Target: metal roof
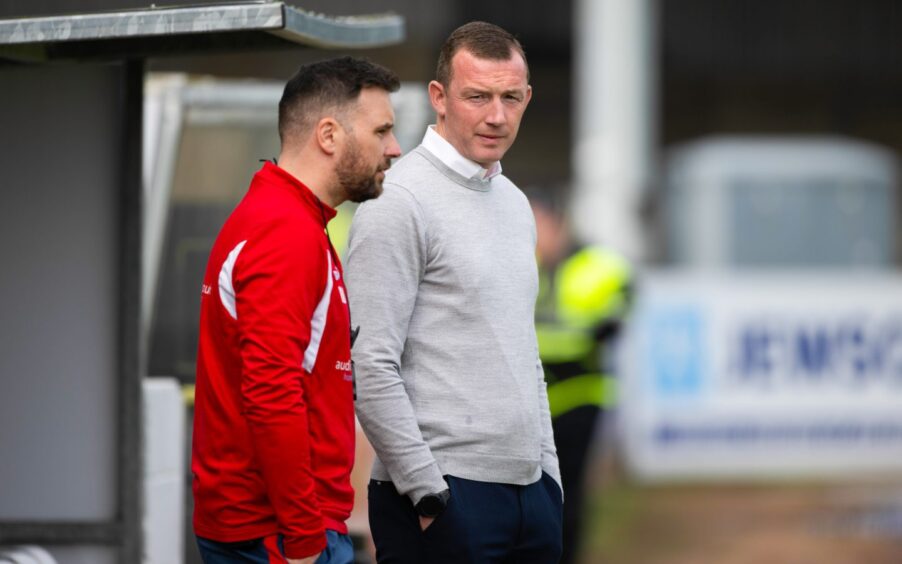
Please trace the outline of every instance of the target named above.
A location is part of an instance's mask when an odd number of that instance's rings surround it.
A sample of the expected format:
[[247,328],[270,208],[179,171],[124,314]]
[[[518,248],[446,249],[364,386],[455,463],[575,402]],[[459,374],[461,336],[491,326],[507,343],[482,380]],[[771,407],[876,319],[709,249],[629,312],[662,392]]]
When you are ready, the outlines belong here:
[[0,20],[0,58],[30,60],[136,57],[222,50],[276,48],[292,44],[325,48],[363,48],[385,46],[403,41],[405,32],[403,17],[392,14],[335,17],[306,11],[281,2],[264,0],[185,6],[150,7],[136,10]]

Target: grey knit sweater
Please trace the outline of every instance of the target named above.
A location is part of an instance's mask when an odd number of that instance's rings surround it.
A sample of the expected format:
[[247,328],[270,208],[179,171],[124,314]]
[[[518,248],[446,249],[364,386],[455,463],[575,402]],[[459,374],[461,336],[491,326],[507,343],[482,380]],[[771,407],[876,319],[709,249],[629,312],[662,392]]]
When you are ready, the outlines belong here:
[[561,484],[544,380],[538,357],[534,321],[537,280],[534,219],[525,196],[503,174],[486,181],[465,179],[421,146],[398,161],[388,172],[383,196],[360,205],[353,220],[345,275],[354,323],[362,328],[352,351],[357,373],[357,415],[378,456],[371,475],[378,480],[389,480],[415,503],[423,496],[446,489],[443,474],[474,480],[525,485],[540,479],[542,469]]

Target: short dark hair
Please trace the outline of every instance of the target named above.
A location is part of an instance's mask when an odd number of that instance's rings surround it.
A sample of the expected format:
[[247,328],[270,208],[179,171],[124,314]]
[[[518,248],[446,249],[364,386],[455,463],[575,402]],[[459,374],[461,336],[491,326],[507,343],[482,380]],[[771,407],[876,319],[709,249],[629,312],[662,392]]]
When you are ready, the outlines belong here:
[[279,105],[278,131],[283,145],[290,136],[304,134],[319,120],[326,109],[335,108],[340,111],[344,105],[356,100],[362,90],[369,87],[381,88],[389,92],[397,91],[400,86],[399,78],[391,70],[366,60],[348,56],[302,65],[286,84]]
[[436,71],[436,80],[446,87],[450,84],[452,76],[452,59],[459,50],[467,50],[478,58],[499,61],[505,61],[511,58],[515,52],[522,57],[527,69],[527,82],[529,78],[529,69],[524,49],[516,37],[499,26],[481,21],[475,21],[463,25],[454,30],[447,39],[440,50]]

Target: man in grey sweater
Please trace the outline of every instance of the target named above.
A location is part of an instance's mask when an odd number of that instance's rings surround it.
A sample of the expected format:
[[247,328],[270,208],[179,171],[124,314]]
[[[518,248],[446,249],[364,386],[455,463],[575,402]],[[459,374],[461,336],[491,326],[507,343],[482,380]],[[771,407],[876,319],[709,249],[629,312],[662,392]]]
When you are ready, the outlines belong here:
[[534,321],[537,280],[534,219],[524,194],[501,173],[500,160],[513,142],[531,94],[525,53],[510,33],[488,23],[474,22],[456,29],[444,44],[429,92],[438,122],[428,129],[422,143],[389,170],[382,197],[361,205],[352,224],[346,274],[353,320],[362,327],[353,351],[357,372],[357,414],[377,454],[369,489],[370,522],[379,562],[556,562],[560,555],[562,492],[542,369],[538,357]]

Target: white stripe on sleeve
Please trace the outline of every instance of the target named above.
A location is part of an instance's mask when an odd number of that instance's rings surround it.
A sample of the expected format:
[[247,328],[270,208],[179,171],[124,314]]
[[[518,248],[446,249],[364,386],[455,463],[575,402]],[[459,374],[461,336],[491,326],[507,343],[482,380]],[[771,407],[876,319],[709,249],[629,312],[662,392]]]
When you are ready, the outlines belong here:
[[237,314],[235,296],[232,279],[232,274],[235,263],[241,251],[247,240],[239,243],[228,255],[220,271],[218,279],[219,294],[221,302],[233,319],[237,320]]
[[311,331],[310,340],[307,348],[305,352],[302,366],[308,373],[312,371],[316,361],[326,324],[326,320],[331,298],[332,286],[333,288],[331,255],[327,249],[326,253],[327,257],[326,284],[325,292],[315,310],[311,323]]

